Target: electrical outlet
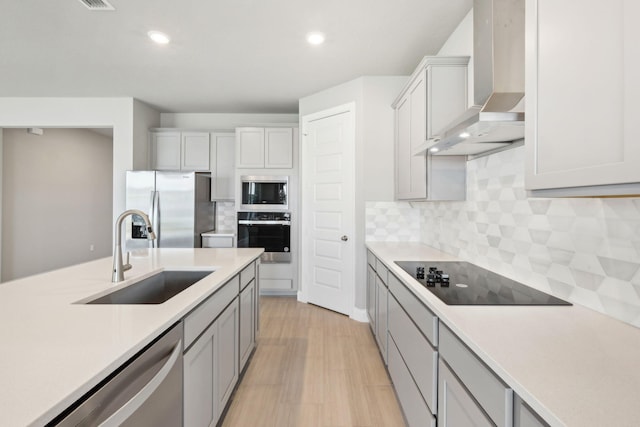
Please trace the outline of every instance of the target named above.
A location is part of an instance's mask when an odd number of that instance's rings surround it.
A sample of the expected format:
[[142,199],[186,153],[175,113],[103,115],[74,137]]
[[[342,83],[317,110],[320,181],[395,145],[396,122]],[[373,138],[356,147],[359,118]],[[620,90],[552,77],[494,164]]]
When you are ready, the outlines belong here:
[[89,251],[93,252],[94,250],[94,246],[92,243],[89,247]]

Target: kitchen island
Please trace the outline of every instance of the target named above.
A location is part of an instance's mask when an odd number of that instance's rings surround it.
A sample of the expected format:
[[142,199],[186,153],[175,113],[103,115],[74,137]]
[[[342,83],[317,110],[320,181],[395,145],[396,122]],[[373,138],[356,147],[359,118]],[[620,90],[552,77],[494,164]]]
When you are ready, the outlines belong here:
[[640,407],[637,403],[640,399],[640,329],[578,305],[568,306],[491,306],[447,305],[398,266],[394,261],[427,261],[455,261],[453,257],[419,243],[395,243],[367,242],[367,248],[388,270],[390,283],[392,274],[439,320],[440,334],[454,335],[508,387],[551,426],[637,426],[640,419]]
[[[263,249],[147,249],[132,252],[130,262],[134,267],[125,273],[125,281],[117,284],[111,283],[112,261],[111,257],[0,284],[0,340],[2,347],[0,354],[0,425],[5,426],[44,425],[89,391],[173,324],[181,319],[249,264],[258,259]],[[210,275],[163,303],[143,305],[88,305],[83,303],[164,270],[213,270]]]

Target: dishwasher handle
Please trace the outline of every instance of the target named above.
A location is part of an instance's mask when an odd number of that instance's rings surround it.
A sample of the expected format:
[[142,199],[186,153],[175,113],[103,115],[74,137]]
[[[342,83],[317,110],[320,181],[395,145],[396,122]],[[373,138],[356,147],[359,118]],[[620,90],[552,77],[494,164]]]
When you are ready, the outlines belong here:
[[100,424],[100,427],[115,427],[119,426],[125,421],[142,406],[164,381],[180,357],[182,350],[182,340],[179,340],[176,344],[168,359],[162,367],[154,377],[138,392],[127,402],[122,406],[108,418]]

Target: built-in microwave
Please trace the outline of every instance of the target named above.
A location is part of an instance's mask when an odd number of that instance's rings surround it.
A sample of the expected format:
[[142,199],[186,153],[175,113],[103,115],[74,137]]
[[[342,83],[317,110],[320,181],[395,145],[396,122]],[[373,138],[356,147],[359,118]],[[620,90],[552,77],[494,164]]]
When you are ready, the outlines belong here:
[[241,176],[241,205],[239,210],[267,210],[271,211],[278,210],[286,210],[289,208],[288,201],[288,192],[289,176]]

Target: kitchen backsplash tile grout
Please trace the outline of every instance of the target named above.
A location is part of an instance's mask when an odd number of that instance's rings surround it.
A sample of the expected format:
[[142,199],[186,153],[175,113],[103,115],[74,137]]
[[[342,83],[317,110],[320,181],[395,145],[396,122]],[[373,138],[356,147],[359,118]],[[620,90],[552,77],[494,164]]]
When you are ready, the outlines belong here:
[[640,199],[636,198],[561,198],[555,199],[529,198],[524,188],[524,147],[513,149],[467,162],[467,200],[462,202],[426,202],[409,204],[405,202],[368,202],[366,206],[366,239],[373,241],[419,241],[544,291],[640,327]]

